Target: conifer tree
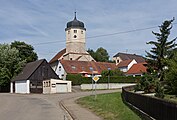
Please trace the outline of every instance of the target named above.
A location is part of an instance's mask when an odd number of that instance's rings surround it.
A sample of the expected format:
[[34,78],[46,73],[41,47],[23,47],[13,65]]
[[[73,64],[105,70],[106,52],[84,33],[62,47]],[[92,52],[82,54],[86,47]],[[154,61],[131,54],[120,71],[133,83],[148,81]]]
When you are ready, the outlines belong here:
[[160,33],[152,32],[156,37],[157,40],[148,42],[147,44],[149,44],[153,45],[153,46],[150,51],[151,52],[146,52],[147,54],[147,60],[149,68],[149,69],[156,70],[158,74],[158,78],[162,81],[164,80],[165,70],[167,68],[168,68],[167,64],[167,60],[171,58],[172,58],[173,54],[172,53],[174,52],[172,52],[176,45],[175,42],[176,38],[171,40],[167,40],[169,39],[170,31],[172,28],[172,22],[174,21],[174,17],[172,20],[167,20],[163,22],[161,26],[159,26]]

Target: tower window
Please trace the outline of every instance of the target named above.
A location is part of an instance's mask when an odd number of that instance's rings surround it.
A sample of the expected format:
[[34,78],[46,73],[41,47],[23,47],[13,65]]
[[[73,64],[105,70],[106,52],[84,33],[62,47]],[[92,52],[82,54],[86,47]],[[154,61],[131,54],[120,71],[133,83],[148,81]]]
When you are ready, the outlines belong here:
[[77,30],[74,30],[74,33],[77,33]]
[[83,34],[83,30],[81,30],[81,34]]
[[74,34],[74,38],[77,38],[76,34],[75,36]]
[[68,31],[68,34],[70,34],[70,31]]

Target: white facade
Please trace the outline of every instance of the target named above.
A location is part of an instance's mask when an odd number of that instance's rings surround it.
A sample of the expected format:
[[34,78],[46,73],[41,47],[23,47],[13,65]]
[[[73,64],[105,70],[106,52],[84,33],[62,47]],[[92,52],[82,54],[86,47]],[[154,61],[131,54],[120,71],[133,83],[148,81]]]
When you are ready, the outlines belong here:
[[127,72],[133,65],[133,64],[137,64],[137,62],[133,59],[127,66],[121,67],[118,69],[123,72]]
[[130,64],[129,63],[127,70],[128,68],[127,72],[133,65],[133,64],[137,64],[137,62],[133,59]]
[[58,75],[60,79],[63,79],[65,75],[65,73],[64,75],[65,71],[62,64],[60,62],[59,60],[58,65],[56,65],[56,69],[54,70],[57,75]]
[[[18,80],[20,81],[15,81],[14,85],[15,83],[15,93],[25,93],[23,94],[28,93],[30,93],[30,81],[28,80]],[[13,83],[11,83],[11,91],[10,89],[11,93],[13,93],[14,89],[13,91]]]
[[71,87],[71,81],[66,81],[55,79],[49,79],[51,80],[47,80],[43,81],[43,92],[44,94],[59,93],[72,92]]
[[67,30],[66,31],[66,53],[84,53],[86,52],[85,43],[85,31],[84,29],[76,28],[71,28]]

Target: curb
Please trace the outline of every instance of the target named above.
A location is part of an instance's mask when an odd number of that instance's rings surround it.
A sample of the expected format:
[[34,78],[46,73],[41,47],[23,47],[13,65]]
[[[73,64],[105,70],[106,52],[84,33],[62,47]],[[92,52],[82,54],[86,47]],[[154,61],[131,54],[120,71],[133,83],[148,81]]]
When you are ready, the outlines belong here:
[[67,114],[67,116],[68,120],[78,120],[76,116],[65,106],[63,101],[62,99],[59,103],[59,107],[60,105],[61,107]]

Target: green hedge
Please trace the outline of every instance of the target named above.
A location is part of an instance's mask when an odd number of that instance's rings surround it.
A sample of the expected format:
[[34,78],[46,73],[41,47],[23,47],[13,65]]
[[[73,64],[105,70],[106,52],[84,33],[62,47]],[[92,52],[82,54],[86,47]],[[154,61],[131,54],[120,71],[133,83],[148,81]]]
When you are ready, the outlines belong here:
[[[66,78],[68,80],[72,81],[72,85],[76,85],[87,84],[91,84],[92,82],[92,78],[90,77],[83,77],[79,74],[68,74]],[[129,77],[125,76],[117,76],[113,77],[115,76],[110,76],[110,83],[135,83],[140,80],[141,77],[140,76],[136,77],[128,76]],[[100,77],[99,81],[96,83],[108,83],[108,77]]]

